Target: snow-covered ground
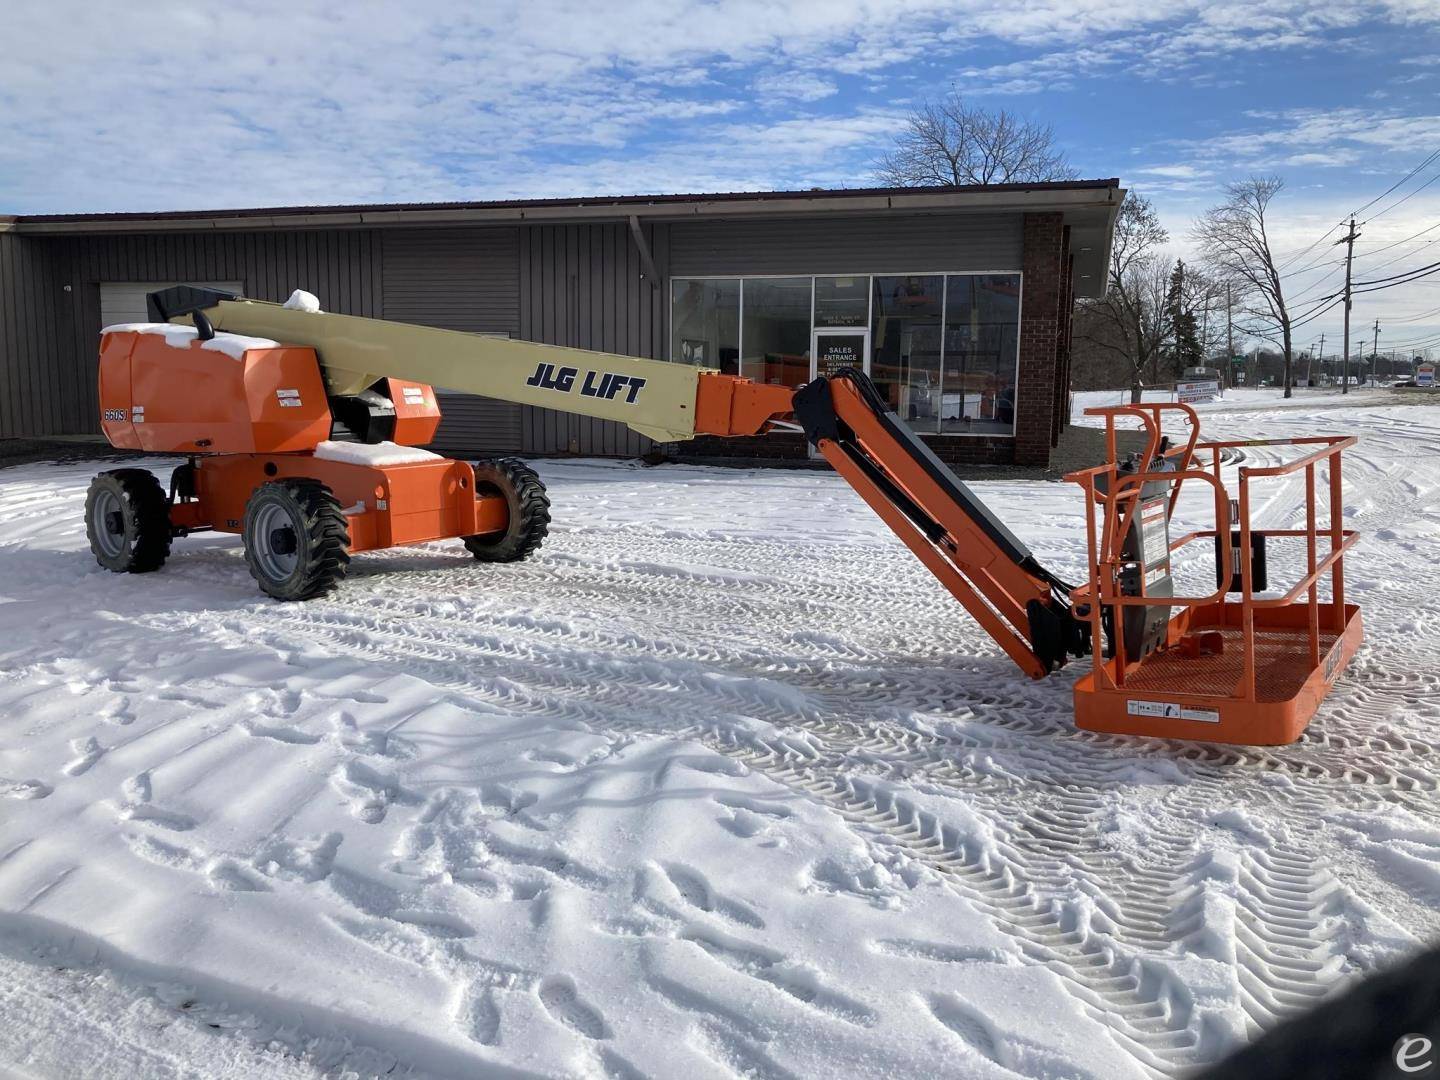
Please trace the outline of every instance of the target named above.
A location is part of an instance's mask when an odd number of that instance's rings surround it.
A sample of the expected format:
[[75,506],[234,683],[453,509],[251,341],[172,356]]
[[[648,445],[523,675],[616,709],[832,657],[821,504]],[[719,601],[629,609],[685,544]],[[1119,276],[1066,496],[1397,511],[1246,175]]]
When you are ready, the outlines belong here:
[[[1210,401],[1194,403],[1192,407],[1203,416],[1213,413],[1229,414],[1277,409],[1299,409],[1313,411],[1329,408],[1355,408],[1368,404],[1394,403],[1397,397],[1387,388],[1352,387],[1346,395],[1337,387],[1296,387],[1289,399],[1285,398],[1283,389],[1278,387],[1231,387]],[[1103,426],[1103,419],[1083,415],[1087,408],[1130,404],[1130,390],[1076,391],[1072,396],[1074,419],[1078,423]],[[1144,402],[1174,402],[1177,396],[1168,390],[1147,390],[1141,395]]]
[[[1249,749],[1128,740],[1076,732],[1069,722],[1071,683],[1085,665],[1030,683],[832,474],[542,462],[557,524],[541,554],[523,565],[476,565],[457,543],[360,556],[333,600],[286,606],[260,597],[231,536],[183,539],[160,574],[121,577],[100,571],[86,549],[81,516],[88,466],[30,466],[0,472],[0,1076],[242,1076],[387,1075],[1140,1077],[1182,1075],[1363,973],[1440,938],[1439,673],[1440,411],[1378,394],[1272,400],[1253,390],[1204,408],[1208,434],[1231,437],[1353,431],[1346,518],[1368,535],[1349,565],[1350,594],[1364,605],[1368,642],[1303,739],[1291,748]],[[976,485],[1046,564],[1077,575],[1084,533],[1077,488],[1038,482]],[[1299,493],[1282,488],[1258,505],[1265,524],[1293,521]],[[1203,519],[1201,492],[1180,513]]]

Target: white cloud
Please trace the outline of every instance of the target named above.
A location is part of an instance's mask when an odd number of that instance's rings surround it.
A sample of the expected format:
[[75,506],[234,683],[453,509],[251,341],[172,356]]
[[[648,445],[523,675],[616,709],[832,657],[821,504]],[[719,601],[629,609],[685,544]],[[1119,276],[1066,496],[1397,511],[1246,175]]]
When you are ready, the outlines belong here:
[[1282,111],[1251,111],[1247,116],[1264,124],[1204,139],[1172,140],[1171,145],[1214,171],[1234,174],[1286,167],[1336,168],[1354,166],[1384,153],[1418,157],[1422,149],[1440,143],[1440,115],[1408,115],[1398,110],[1352,107],[1336,109],[1297,109]]
[[[1042,0],[1018,7],[1010,0],[830,0],[639,0],[622,4],[546,0],[514,5],[249,0],[242,5],[199,5],[163,0],[143,6],[52,0],[6,10],[6,63],[0,67],[0,211],[138,209],[459,198],[807,185],[832,177],[863,184],[854,164],[883,149],[908,102],[945,80],[937,65],[964,54],[956,85],[993,94],[1029,93],[1109,70],[1137,70],[1160,79],[1223,51],[1278,50],[1314,43],[1363,19],[1436,23],[1424,0],[1365,0],[1338,8],[1315,0]],[[1320,151],[1298,137],[1269,143],[1277,157]],[[1038,56],[989,65],[977,58],[1014,56],[1018,50]],[[1369,133],[1389,145],[1403,137],[1400,128]],[[866,110],[856,100],[885,101],[884,110]],[[1218,144],[1194,153],[1226,154]]]
[[763,75],[753,82],[752,87],[760,97],[762,105],[767,99],[795,99],[805,101],[817,101],[838,93],[838,86],[831,80],[803,72],[786,72]]
[[1202,171],[1195,166],[1186,164],[1168,164],[1164,165],[1139,167],[1133,171],[1139,174],[1170,179],[1188,180],[1198,178],[1203,175]]

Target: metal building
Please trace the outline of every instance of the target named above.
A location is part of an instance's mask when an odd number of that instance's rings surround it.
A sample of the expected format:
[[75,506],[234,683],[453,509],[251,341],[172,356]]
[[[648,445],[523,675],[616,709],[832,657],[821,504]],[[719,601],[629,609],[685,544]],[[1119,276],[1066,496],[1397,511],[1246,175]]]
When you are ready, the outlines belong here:
[[[282,300],[296,287],[315,293],[330,310],[716,367],[763,381],[799,383],[837,362],[863,363],[896,408],[945,459],[1043,464],[1065,421],[1073,298],[1101,293],[1121,188],[1110,179],[1042,184],[176,212],[0,217],[0,437],[97,433],[96,377],[97,332],[107,324],[144,320],[144,293],[175,282],[212,283],[261,299]],[[805,455],[797,435],[657,448],[618,424],[457,394],[441,394],[446,416],[436,446],[451,453],[638,455],[649,451],[762,459]]]

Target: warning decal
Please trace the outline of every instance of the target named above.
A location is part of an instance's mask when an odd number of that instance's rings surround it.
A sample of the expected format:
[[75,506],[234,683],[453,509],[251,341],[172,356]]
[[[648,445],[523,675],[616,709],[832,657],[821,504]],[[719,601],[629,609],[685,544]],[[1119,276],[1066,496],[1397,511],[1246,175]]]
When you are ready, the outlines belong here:
[[1218,710],[1190,707],[1174,702],[1131,700],[1127,702],[1127,714],[1134,716],[1143,716],[1187,720],[1209,723],[1217,723],[1221,720]]

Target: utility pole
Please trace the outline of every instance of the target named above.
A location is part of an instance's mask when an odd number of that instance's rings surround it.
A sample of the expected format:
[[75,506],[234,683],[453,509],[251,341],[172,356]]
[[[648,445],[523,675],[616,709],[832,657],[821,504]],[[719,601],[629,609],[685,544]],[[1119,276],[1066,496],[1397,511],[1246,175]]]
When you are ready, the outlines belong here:
[[1350,365],[1350,318],[1352,303],[1352,292],[1351,283],[1353,259],[1353,243],[1361,235],[1356,232],[1354,216],[1349,221],[1349,229],[1347,235],[1334,243],[1347,243],[1347,249],[1344,294],[1344,361],[1342,381],[1342,394],[1348,394],[1348,384]]
[[1372,353],[1371,368],[1370,372],[1372,379],[1375,373],[1375,369],[1378,365],[1378,336],[1380,332],[1379,320],[1376,318],[1374,326],[1374,343],[1372,347]]
[[[1322,378],[1324,370],[1324,347],[1325,335],[1323,332],[1319,344],[1319,356],[1322,367]],[[1307,384],[1314,385],[1311,381],[1311,371],[1307,365]]]

